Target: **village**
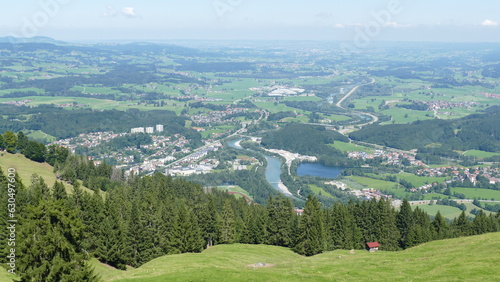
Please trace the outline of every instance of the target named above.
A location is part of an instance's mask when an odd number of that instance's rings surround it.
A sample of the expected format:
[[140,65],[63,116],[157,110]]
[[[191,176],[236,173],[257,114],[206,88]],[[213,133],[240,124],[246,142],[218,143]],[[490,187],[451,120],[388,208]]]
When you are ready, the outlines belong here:
[[478,182],[478,178],[482,177],[487,180],[489,184],[494,185],[500,182],[500,170],[498,167],[494,168],[489,166],[481,167],[476,167],[472,168],[452,166],[446,166],[448,167],[425,168],[417,171],[417,175],[422,176],[428,176],[432,177],[436,176],[447,177],[454,177],[458,181],[462,182],[466,180],[470,181],[474,186]]
[[[126,169],[128,173],[133,173],[138,174],[144,172],[152,172],[177,159],[176,156],[188,154],[192,151],[188,146],[191,141],[179,134],[175,134],[171,136],[157,135],[154,134],[154,127],[143,127],[141,128],[133,128],[130,133],[98,132],[85,134],[81,134],[77,137],[59,140],[50,144],[59,145],[67,148],[73,153],[90,149],[97,148],[118,137],[139,133],[146,133],[151,134],[152,143],[141,145],[139,149],[135,146],[125,148],[119,151],[111,151],[107,149],[101,150],[105,153],[95,154],[89,154],[89,159],[92,159],[97,166],[104,160],[114,160],[116,166],[121,168]],[[162,129],[162,126],[157,125],[155,129]],[[157,131],[158,134],[163,131]],[[144,151],[148,151],[147,155]]]
[[375,153],[370,153],[359,151],[353,151],[348,153],[349,158],[366,160],[369,159],[381,158],[383,160],[387,162],[387,164],[396,165],[403,165],[406,159],[411,165],[426,167],[428,166],[421,161],[416,159],[415,155],[411,154],[393,151],[376,150]]

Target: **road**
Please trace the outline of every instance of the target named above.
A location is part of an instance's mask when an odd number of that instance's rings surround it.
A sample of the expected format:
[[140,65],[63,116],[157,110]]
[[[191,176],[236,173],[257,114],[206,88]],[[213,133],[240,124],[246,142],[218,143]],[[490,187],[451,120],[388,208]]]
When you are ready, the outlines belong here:
[[368,83],[355,86],[351,91],[350,91],[340,100],[336,103],[336,106],[341,108],[345,109],[341,104],[350,96],[354,93],[356,92],[359,87],[375,83],[376,80],[373,78],[371,78],[372,81]]
[[[342,109],[346,109],[346,108],[342,106],[342,103],[359,89],[359,87],[375,83],[377,81],[373,78],[370,78],[371,82],[364,84],[359,85],[355,87],[350,91],[336,103],[336,106],[342,108]],[[372,120],[366,123],[362,124],[355,125],[358,127],[361,127],[372,124],[378,122],[378,117],[370,113],[362,112],[352,112],[356,114],[369,116]],[[346,126],[338,131],[342,134],[346,134],[355,130],[355,126],[353,125],[351,126]]]
[[[242,127],[230,135],[217,140],[211,143],[205,145],[196,149],[190,154],[165,166],[166,168],[171,167],[175,165],[184,161],[189,158],[194,154],[200,151],[209,147],[214,146],[219,143],[228,138],[230,138],[240,134],[246,131],[245,124],[242,124]],[[262,113],[261,111],[261,115],[258,120],[254,121],[254,123],[258,123],[260,121],[264,118],[267,118],[269,114],[267,111],[263,111]]]

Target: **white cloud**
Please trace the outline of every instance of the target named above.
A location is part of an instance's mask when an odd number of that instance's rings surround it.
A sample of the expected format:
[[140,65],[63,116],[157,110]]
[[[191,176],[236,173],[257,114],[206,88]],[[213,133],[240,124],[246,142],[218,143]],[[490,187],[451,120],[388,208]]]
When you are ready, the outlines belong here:
[[497,26],[500,24],[497,22],[495,22],[491,20],[486,20],[482,22],[481,25],[484,26]]
[[130,18],[134,18],[138,16],[136,12],[135,13],[135,8],[133,7],[124,7],[123,9],[122,7],[121,13],[125,16]]
[[413,27],[413,25],[409,24],[403,24],[395,22],[389,22],[385,24],[386,27],[401,28],[406,28]]
[[113,17],[117,15],[117,11],[113,8],[114,7],[108,6],[106,12],[102,13],[102,16],[107,17]]
[[345,25],[341,24],[335,24],[334,27],[337,28],[341,29],[345,27]]

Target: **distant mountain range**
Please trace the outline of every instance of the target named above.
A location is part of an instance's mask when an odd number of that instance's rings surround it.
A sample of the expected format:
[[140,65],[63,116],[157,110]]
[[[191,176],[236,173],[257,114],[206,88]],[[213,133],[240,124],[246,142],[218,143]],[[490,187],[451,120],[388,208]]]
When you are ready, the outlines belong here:
[[61,44],[65,44],[67,43],[63,41],[59,41],[52,38],[43,36],[39,36],[28,38],[21,38],[9,36],[5,36],[7,37],[0,37],[0,43],[11,43],[15,44],[24,43],[40,43]]

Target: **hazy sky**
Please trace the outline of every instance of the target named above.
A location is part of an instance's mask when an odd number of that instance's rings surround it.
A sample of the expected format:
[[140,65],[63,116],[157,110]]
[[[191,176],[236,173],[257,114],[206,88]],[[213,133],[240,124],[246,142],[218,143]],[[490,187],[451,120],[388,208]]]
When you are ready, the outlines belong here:
[[9,1],[1,0],[3,4],[0,13],[0,36],[10,35],[23,37],[48,36],[62,40],[117,40],[121,39],[158,40],[183,39],[276,39],[323,40],[356,40],[429,41],[500,41],[500,1],[496,0],[351,0],[187,0],[180,1],[168,0],[28,0]]

